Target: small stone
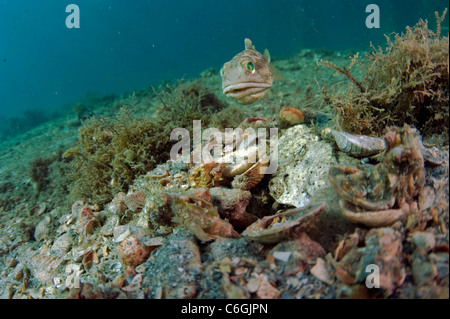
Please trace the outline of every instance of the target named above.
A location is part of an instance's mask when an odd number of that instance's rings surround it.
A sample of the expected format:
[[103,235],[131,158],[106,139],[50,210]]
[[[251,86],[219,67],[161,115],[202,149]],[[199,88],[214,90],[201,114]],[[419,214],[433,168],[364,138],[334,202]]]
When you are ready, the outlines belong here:
[[421,191],[419,195],[418,202],[419,207],[420,211],[429,209],[433,204],[435,201],[435,193],[432,187],[428,186],[425,186]]
[[276,251],[272,254],[275,259],[282,261],[287,262],[292,254],[291,252],[284,252]]
[[431,250],[435,247],[436,242],[434,234],[430,232],[415,232],[412,236],[412,240],[418,249],[422,250],[425,252],[427,252]]
[[220,217],[224,219],[228,219],[233,226],[245,228],[257,220],[257,217],[246,212],[247,205],[248,205],[251,198],[251,194],[249,191],[237,189],[230,189],[222,187],[215,187],[210,189],[213,205],[217,206]]
[[280,293],[278,289],[275,288],[272,284],[267,281],[262,281],[260,286],[256,294],[258,298],[263,299],[274,299],[278,297]]
[[139,235],[134,234],[127,237],[119,244],[118,249],[119,260],[125,268],[129,266],[133,268],[133,269],[137,266],[141,264],[146,261],[154,247],[149,247],[144,245],[139,238]]
[[51,252],[54,253],[59,256],[62,256],[68,252],[69,252],[72,246],[73,242],[74,242],[73,237],[70,233],[64,233],[64,234],[58,237],[53,244],[51,248]]
[[327,268],[327,265],[325,261],[321,258],[317,258],[316,264],[311,268],[310,272],[318,279],[328,284],[332,284],[334,280],[333,279]]
[[260,279],[258,278],[252,278],[248,281],[247,286],[247,288],[250,293],[253,293],[257,291],[260,285]]
[[145,203],[145,194],[141,191],[137,191],[139,192],[130,192],[126,195],[124,200],[123,201],[126,206],[133,212],[137,211],[139,209],[144,207]]
[[15,268],[13,272],[13,279],[19,281],[23,278],[23,273],[24,275],[23,269],[23,265],[19,263]]
[[427,283],[434,279],[438,273],[435,265],[420,258],[416,258],[412,263],[412,268],[413,276],[415,284],[419,286]]
[[35,229],[34,236],[34,238],[38,241],[43,241],[49,238],[51,227],[49,218],[45,218],[39,222]]

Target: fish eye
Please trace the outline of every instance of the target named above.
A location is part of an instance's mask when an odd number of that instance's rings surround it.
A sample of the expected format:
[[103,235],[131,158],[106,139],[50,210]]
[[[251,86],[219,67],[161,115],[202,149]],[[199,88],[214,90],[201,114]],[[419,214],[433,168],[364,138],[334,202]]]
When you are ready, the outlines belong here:
[[255,67],[253,63],[254,62],[249,61],[251,62],[247,62],[245,65],[245,68],[253,74],[255,71]]
[[223,77],[223,67],[222,67],[219,72],[221,77]]

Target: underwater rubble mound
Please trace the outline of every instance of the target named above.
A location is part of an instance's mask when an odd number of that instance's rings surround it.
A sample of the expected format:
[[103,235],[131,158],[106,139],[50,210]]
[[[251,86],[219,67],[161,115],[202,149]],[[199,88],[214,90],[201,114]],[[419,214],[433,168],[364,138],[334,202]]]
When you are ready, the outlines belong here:
[[[162,163],[134,180],[127,192],[116,192],[114,198],[102,205],[93,202],[75,201],[70,212],[61,216],[45,216],[35,229],[34,238],[45,246],[37,249],[21,246],[16,259],[10,261],[14,268],[11,275],[19,281],[24,277],[33,277],[27,284],[46,288],[31,288],[26,292],[37,298],[166,298],[170,299],[213,298],[255,298],[262,299],[285,298],[448,298],[448,150],[424,147],[417,130],[406,125],[402,128],[392,127],[384,137],[387,145],[377,164],[356,161],[344,153],[340,155],[340,163],[330,167],[328,176],[324,176],[324,189],[334,188],[336,193],[321,201],[313,198],[308,204],[292,208],[271,202],[267,191],[271,177],[261,180],[248,189],[221,177],[224,170],[218,170],[206,180],[198,171],[212,172],[202,164],[195,166],[173,160]],[[324,228],[324,221],[334,214],[333,228]],[[292,150],[281,154],[285,161],[294,160]],[[249,213],[257,201],[264,208],[255,214]],[[343,228],[339,224],[346,218],[352,226]],[[368,279],[372,271],[378,271],[379,277]],[[303,129],[311,138],[316,133]],[[338,198],[340,206],[336,211],[334,203]],[[357,163],[356,167],[342,163]],[[306,154],[297,153],[302,159]],[[235,172],[235,178],[243,173]],[[287,131],[299,128],[294,126]]]
[[[358,59],[358,54],[352,57],[348,67],[342,67],[328,61],[321,60],[317,63],[332,69],[344,76],[350,81],[347,92],[335,92],[323,82],[322,92],[325,101],[333,106],[336,112],[336,124],[339,129],[351,133],[378,136],[382,136],[385,127],[394,126],[401,126],[405,123],[412,125],[419,129],[425,139],[439,135],[444,136],[439,143],[448,145],[449,106],[449,42],[448,35],[442,35],[441,23],[447,13],[447,8],[440,16],[436,11],[436,31],[430,30],[427,20],[420,20],[413,28],[407,27],[405,33],[401,34],[387,35],[387,48],[376,48],[372,45],[372,51],[368,56],[368,63],[361,63]],[[358,67],[364,76],[360,79],[354,76],[354,72]]]

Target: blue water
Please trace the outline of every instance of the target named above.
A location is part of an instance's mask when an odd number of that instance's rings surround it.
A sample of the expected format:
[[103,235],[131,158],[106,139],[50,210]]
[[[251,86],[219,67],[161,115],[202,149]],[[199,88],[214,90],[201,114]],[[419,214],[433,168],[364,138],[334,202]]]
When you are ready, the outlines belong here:
[[[334,50],[367,49],[370,42],[384,45],[384,33],[400,32],[408,25],[412,26],[421,18],[427,18],[434,28],[434,10],[442,12],[449,2],[438,0],[431,1],[421,0],[354,0],[348,1],[338,0],[156,0],[0,0],[0,125],[2,120],[23,115],[29,109],[50,111],[76,101],[88,94],[102,95],[144,88],[164,80],[198,76],[200,72],[210,67],[218,68],[243,49],[244,37],[250,37],[258,50],[268,48],[273,57],[287,57],[304,48],[326,48]],[[366,16],[365,7],[371,3],[377,4],[380,9],[380,29],[368,29],[365,24]],[[66,27],[66,6],[71,3],[78,4],[80,11],[80,29],[70,29]],[[448,25],[448,17],[443,24]]]

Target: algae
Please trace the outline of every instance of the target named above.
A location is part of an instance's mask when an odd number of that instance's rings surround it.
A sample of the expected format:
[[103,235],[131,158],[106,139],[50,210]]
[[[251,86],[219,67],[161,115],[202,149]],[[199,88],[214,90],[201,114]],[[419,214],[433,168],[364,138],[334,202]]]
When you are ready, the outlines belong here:
[[69,186],[71,193],[70,197],[74,199],[83,199],[93,202],[105,203],[113,197],[115,193],[127,190],[129,185],[139,173],[143,173],[147,170],[151,169],[156,162],[159,153],[152,151],[153,146],[158,143],[155,137],[157,129],[150,120],[139,120],[133,117],[130,109],[122,108],[115,117],[94,116],[83,122],[83,126],[79,128],[78,144],[63,154],[63,158],[71,158],[71,169],[69,176],[73,183]]
[[[336,126],[342,130],[358,134],[381,136],[387,126],[401,126],[405,123],[413,125],[420,130],[426,139],[441,133],[444,137],[443,144],[448,144],[449,102],[449,45],[448,36],[441,36],[441,24],[446,14],[446,9],[440,16],[436,11],[436,32],[429,29],[427,20],[420,20],[413,28],[407,27],[405,33],[401,34],[386,35],[387,43],[387,48],[376,48],[371,44],[372,52],[367,56],[368,62],[361,62],[357,54],[350,58],[350,63],[348,67],[342,67],[328,61],[321,60],[317,63],[332,69],[344,76],[350,81],[347,92],[343,93],[332,90],[323,81],[322,94],[325,102],[332,105],[336,112]],[[362,78],[355,76],[359,72]]]
[[[127,192],[129,187],[137,177],[151,170],[158,164],[168,160],[171,148],[175,142],[170,139],[170,134],[173,129],[180,127],[192,131],[193,120],[201,120],[204,127],[208,126],[213,122],[228,125],[232,124],[227,120],[230,112],[225,112],[221,115],[217,113],[227,108],[227,104],[218,99],[209,89],[198,81],[191,81],[181,80],[173,87],[167,84],[158,91],[154,90],[155,97],[160,103],[156,108],[155,114],[149,114],[136,117],[131,107],[122,107],[114,116],[93,116],[84,121],[80,129],[77,143],[62,156],[71,160],[71,169],[69,175],[72,181],[69,186],[72,200],[84,199],[90,202],[103,203],[110,201],[117,192]],[[234,115],[233,120],[240,117]]]

